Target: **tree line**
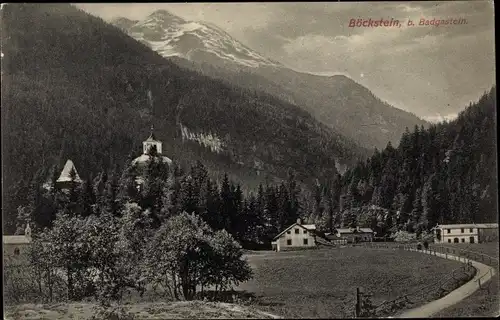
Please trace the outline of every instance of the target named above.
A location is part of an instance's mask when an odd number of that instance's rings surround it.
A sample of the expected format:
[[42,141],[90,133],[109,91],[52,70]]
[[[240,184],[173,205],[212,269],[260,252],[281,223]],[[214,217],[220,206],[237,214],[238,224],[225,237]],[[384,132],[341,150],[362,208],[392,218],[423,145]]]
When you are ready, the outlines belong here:
[[[496,167],[494,112],[495,95],[493,90],[465,109],[453,122],[436,124],[427,129],[416,127],[413,132],[407,130],[396,149],[390,144],[382,151],[376,150],[371,157],[351,168],[342,176],[338,173],[324,177],[309,188],[300,182],[291,170],[282,183],[261,185],[254,191],[247,192],[244,185],[231,181],[225,173],[219,181],[210,177],[209,172],[202,162],[198,161],[187,171],[177,164],[173,170],[153,161],[144,169],[128,164],[123,171],[103,172],[83,182],[81,186],[70,192],[70,209],[85,216],[95,212],[95,206],[113,215],[118,216],[124,203],[131,202],[148,211],[156,226],[169,217],[185,212],[199,216],[214,230],[226,230],[238,241],[248,248],[266,248],[274,236],[299,218],[308,223],[316,223],[319,231],[331,232],[338,227],[373,227],[378,236],[391,235],[401,230],[420,233],[429,230],[437,223],[496,222],[496,177],[493,173]],[[20,208],[19,215],[29,213],[38,226],[49,226],[57,211],[58,194],[42,191],[42,180],[33,181],[28,206]],[[143,174],[145,180],[140,190],[136,188],[135,176]]]
[[[411,133],[407,128],[396,149],[389,143],[386,148],[380,151],[376,150],[371,157],[348,170],[342,177],[342,213],[347,216],[358,213],[358,218],[365,219],[382,233],[403,230],[419,234],[433,227],[438,223],[476,223],[497,221],[496,126],[496,92],[494,87],[477,101],[461,112],[456,120],[431,125],[428,129],[416,126]],[[370,209],[380,208],[369,213]]]
[[[154,156],[146,167],[129,166],[118,175],[114,172],[101,174],[80,184],[74,183],[67,188],[61,190],[55,182],[56,175],[47,183],[37,184],[30,194],[30,206],[22,208],[19,213],[20,230],[27,222],[33,225],[33,241],[29,256],[39,297],[49,301],[65,300],[76,301],[90,296],[105,304],[122,300],[127,292],[134,291],[142,295],[148,286],[158,289],[170,298],[191,300],[209,294],[213,297],[252,277],[252,271],[246,261],[242,259],[242,248],[233,235],[243,234],[247,230],[233,229],[229,232],[219,226],[226,221],[202,218],[208,216],[211,207],[200,203],[202,191],[223,196],[228,200],[222,203],[226,213],[232,212],[241,192],[226,180],[220,192],[201,186],[210,186],[210,182],[204,178],[207,174],[201,164],[192,167],[189,175],[184,175],[178,166],[173,171],[173,176],[167,165]],[[144,177],[144,183],[139,188],[135,180],[138,175]],[[72,170],[73,182],[76,175]]]
[[[71,158],[84,176],[110,170],[116,165],[123,167],[128,155],[136,151],[152,122],[158,130],[157,135],[165,142],[163,152],[186,167],[201,159],[210,172],[225,170],[233,180],[238,177],[253,188],[268,180],[285,178],[290,167],[301,180],[319,178],[334,170],[337,164],[355,163],[357,157],[369,153],[340,134],[329,129],[297,106],[256,90],[242,88],[183,69],[127,35],[117,28],[68,4],[21,4],[14,6],[6,6],[2,12],[3,75],[2,88],[2,122],[4,129],[4,166],[10,169],[4,173],[4,209],[5,227],[8,233],[14,233],[16,208],[25,204],[30,182],[40,167],[47,168],[53,163]],[[192,141],[183,141],[179,128],[180,123],[195,133],[213,133],[224,143],[223,151],[216,154]]]

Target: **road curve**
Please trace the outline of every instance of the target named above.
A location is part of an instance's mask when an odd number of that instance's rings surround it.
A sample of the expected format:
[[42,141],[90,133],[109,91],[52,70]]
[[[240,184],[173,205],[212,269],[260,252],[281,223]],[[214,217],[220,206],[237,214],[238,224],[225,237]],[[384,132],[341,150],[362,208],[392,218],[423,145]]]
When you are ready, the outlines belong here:
[[[481,277],[481,283],[485,283],[490,280],[495,273],[494,269],[480,262],[469,260],[474,268],[477,270],[476,274],[473,279],[441,298],[416,308],[405,311],[398,315],[397,318],[415,318],[430,317],[438,312],[443,310],[461,301],[479,289],[479,286],[477,280]],[[435,253],[436,256],[453,260],[463,261],[464,258],[449,254]]]

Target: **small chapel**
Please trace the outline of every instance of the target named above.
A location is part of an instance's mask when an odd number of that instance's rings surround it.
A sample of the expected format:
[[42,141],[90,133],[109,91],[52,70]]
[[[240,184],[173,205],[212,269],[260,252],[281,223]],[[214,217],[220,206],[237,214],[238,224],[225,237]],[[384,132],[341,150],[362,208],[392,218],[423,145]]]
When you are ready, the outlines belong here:
[[159,160],[167,164],[171,169],[173,161],[162,153],[162,142],[156,138],[154,132],[154,128],[152,125],[149,137],[143,142],[143,154],[136,158],[132,161],[132,165],[136,166],[139,172],[139,174],[136,179],[136,183],[139,185],[142,185],[144,181],[142,173],[143,173],[147,165],[151,161],[157,161]]

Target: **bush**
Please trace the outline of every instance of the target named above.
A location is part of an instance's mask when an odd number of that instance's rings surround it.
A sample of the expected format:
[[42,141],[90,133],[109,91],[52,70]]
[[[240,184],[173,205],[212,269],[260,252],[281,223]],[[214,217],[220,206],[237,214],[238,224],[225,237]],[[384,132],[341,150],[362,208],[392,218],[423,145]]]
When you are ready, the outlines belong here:
[[37,300],[41,299],[40,293],[38,289],[35,274],[30,266],[5,266],[4,271],[3,285],[5,304],[15,304],[29,302],[34,302]]
[[103,306],[99,305],[94,309],[94,313],[91,320],[133,320],[134,318],[133,314],[132,314],[127,311],[122,307],[118,306],[113,306],[109,305],[107,306]]
[[434,234],[432,232],[428,232],[424,231],[420,234],[420,239],[423,241],[429,242],[429,243],[434,241]]
[[403,243],[414,242],[416,239],[416,234],[414,233],[410,233],[406,231],[399,231],[394,234],[394,241]]
[[426,241],[424,241],[423,244],[424,248],[427,250],[429,246],[429,243]]

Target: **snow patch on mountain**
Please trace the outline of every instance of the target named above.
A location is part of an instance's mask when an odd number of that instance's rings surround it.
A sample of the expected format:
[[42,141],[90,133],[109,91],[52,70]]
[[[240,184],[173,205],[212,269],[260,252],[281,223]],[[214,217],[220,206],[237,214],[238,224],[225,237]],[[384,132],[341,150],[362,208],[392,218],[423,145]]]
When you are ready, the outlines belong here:
[[153,13],[144,20],[131,25],[128,23],[120,23],[121,19],[117,18],[112,21],[123,29],[132,37],[148,45],[154,50],[165,57],[177,56],[191,60],[194,53],[200,53],[211,54],[224,61],[230,62],[249,67],[270,66],[280,66],[280,64],[269,59],[242,44],[220,28],[205,22],[186,21],[181,18],[171,14],[164,10],[160,10]]
[[184,125],[180,124],[181,132],[183,141],[188,140],[197,142],[204,147],[209,148],[212,152],[219,153],[223,151],[224,144],[221,139],[214,134],[210,133],[207,134],[203,133],[195,133],[191,131]]

